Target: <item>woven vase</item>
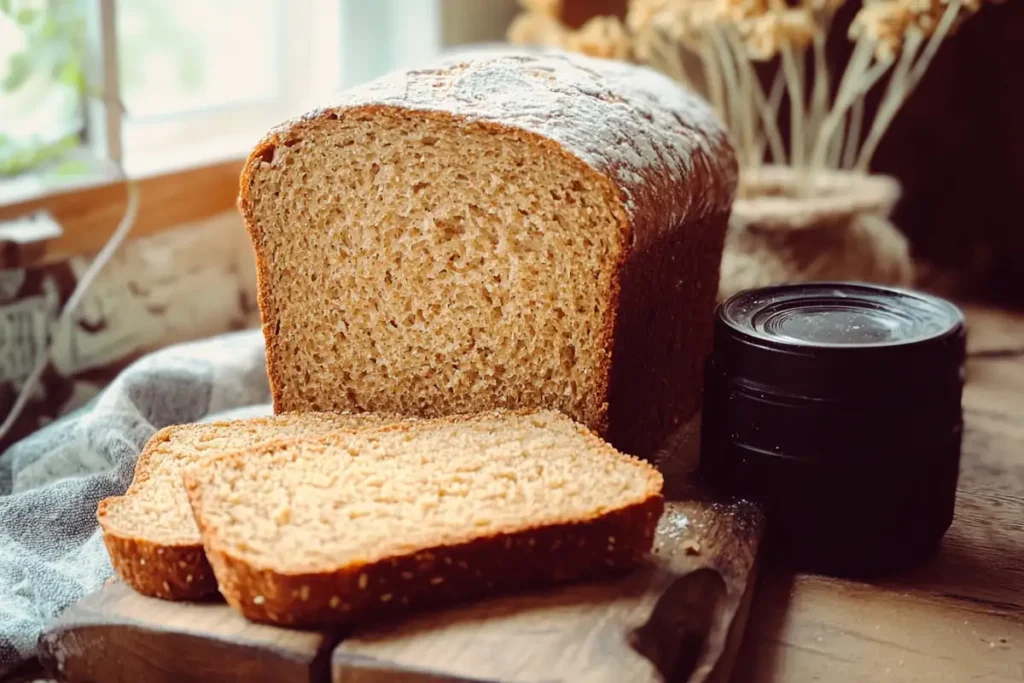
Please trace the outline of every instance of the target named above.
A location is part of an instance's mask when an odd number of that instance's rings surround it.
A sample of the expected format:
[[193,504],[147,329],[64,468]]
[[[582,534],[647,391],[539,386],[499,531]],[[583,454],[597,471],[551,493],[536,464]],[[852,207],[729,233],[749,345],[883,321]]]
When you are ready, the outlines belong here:
[[833,170],[816,171],[808,177],[788,166],[765,166],[743,171],[729,226],[723,258],[719,294],[721,300],[744,289],[784,283],[830,280],[860,281],[899,286],[911,285],[913,269],[907,240],[888,219],[900,193],[899,183],[891,177]]

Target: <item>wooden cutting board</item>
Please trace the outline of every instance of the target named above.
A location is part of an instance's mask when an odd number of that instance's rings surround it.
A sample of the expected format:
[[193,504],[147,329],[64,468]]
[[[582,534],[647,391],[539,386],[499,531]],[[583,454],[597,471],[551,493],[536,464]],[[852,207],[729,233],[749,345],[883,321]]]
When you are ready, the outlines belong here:
[[752,586],[763,523],[760,511],[748,503],[703,501],[687,490],[688,501],[668,503],[656,537],[656,550],[650,562],[629,575],[615,580],[558,587],[467,604],[443,611],[425,612],[352,632],[291,630],[247,622],[223,603],[173,603],[138,595],[120,581],[111,581],[100,591],[71,606],[40,638],[40,660],[55,678],[76,683],[203,683],[212,682],[349,683],[463,681],[589,681],[613,683],[651,681],[727,681],[743,624]]

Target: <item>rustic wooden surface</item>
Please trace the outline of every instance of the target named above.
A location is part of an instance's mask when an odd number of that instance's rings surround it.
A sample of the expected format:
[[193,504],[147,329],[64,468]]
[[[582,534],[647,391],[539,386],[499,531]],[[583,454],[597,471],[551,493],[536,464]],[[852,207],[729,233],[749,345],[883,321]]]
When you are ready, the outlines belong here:
[[[656,553],[648,565],[621,579],[567,586],[498,598],[397,620],[342,640],[341,634],[293,631],[248,623],[223,604],[170,603],[138,595],[117,581],[67,610],[41,639],[40,660],[58,679],[78,683],[176,683],[273,681],[282,683],[452,680],[456,675],[478,681],[689,681],[693,683],[727,680],[741,635],[762,527],[761,511],[746,503],[725,504],[693,499],[668,505],[656,538]],[[340,641],[331,662],[329,650]]]
[[351,635],[333,653],[333,683],[414,683],[425,680],[526,681],[580,681],[613,683],[669,680],[701,682],[712,676],[726,681],[732,661],[722,655],[746,590],[755,558],[761,527],[760,512],[752,506],[691,502],[670,503],[660,523],[653,564],[618,581],[584,585],[527,596],[510,596],[443,612],[435,612]]
[[762,570],[734,678],[736,682],[883,681],[1024,681],[1024,315],[968,306],[969,354],[964,404],[966,426],[956,516],[937,554],[922,565],[874,583],[846,581],[769,569]]
[[191,682],[244,683],[260,681],[290,683],[325,681],[330,650],[340,637],[335,633],[281,629],[249,622],[220,602],[180,604],[141,596],[121,582],[113,579],[100,591],[72,605],[40,639],[40,658],[48,672],[60,680],[95,683],[187,683]]
[[[966,426],[956,517],[937,554],[922,565],[875,583],[840,580],[767,568],[760,574],[732,680],[739,682],[868,681],[1021,681],[1024,677],[1024,315],[968,306],[969,354],[964,402]],[[335,681],[403,680],[380,677],[376,659],[385,658],[410,668],[420,661],[435,662],[439,654],[449,658],[447,672],[457,672],[480,653],[436,648],[422,626],[439,616],[423,615],[400,629],[362,633],[342,645],[334,659]],[[677,582],[683,593],[698,591],[697,608],[675,616],[684,620],[674,632],[681,633],[682,652],[693,658],[694,645],[687,648],[687,626],[699,621],[707,596],[720,596],[721,585],[702,572],[695,581]],[[486,629],[503,600],[462,610],[462,625],[442,625],[458,637],[479,645],[474,628]],[[530,621],[516,614],[517,632],[507,640],[499,636],[481,646],[514,665],[523,654]],[[104,656],[110,660],[139,658],[120,647],[136,647],[131,640],[110,639]],[[562,629],[533,624],[537,642],[564,643]],[[718,626],[702,648],[715,649],[727,630]],[[643,634],[674,633],[657,617]],[[691,595],[663,595],[662,604],[684,604]],[[708,680],[728,680],[728,665],[712,672]],[[579,657],[585,646],[564,648],[565,659]],[[614,651],[590,650],[613,666]],[[556,680],[558,675],[547,670],[533,680]],[[589,638],[601,633],[601,624],[589,623]],[[427,669],[416,681],[440,680]],[[709,559],[705,547],[687,557]],[[734,637],[723,648],[732,650],[740,640]],[[183,680],[157,676],[145,680]],[[96,681],[130,680],[116,677]]]

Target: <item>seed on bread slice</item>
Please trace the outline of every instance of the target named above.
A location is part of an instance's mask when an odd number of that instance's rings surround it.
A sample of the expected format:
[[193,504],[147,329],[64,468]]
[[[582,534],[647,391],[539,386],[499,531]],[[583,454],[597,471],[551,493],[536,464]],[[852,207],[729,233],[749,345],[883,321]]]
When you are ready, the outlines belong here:
[[661,474],[647,462],[622,454],[562,414],[546,412],[482,413],[264,444],[242,452],[205,459],[183,470],[186,487],[220,591],[230,604],[251,620],[289,625],[308,625],[349,622],[418,606],[445,604],[502,590],[624,570],[638,563],[650,549],[663,506]]
[[203,551],[201,540],[181,482],[180,467],[213,455],[242,449],[271,440],[357,428],[397,419],[370,414],[338,415],[327,413],[305,413],[220,422],[171,426],[158,431],[149,441],[138,458],[134,480],[125,495],[104,499],[99,503],[97,515],[114,569],[125,582],[142,594],[173,600],[200,599],[217,593],[217,586]]

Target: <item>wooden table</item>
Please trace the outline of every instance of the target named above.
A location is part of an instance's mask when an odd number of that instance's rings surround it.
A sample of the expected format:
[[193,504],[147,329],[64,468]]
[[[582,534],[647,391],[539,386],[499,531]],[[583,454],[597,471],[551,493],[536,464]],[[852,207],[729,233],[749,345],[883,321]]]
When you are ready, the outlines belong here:
[[840,580],[763,568],[755,593],[751,614],[733,678],[735,682],[878,681],[1024,681],[1024,316],[968,306],[969,340],[968,378],[964,396],[965,434],[955,519],[937,554],[924,564],[881,581],[869,583]]
[[[732,679],[738,683],[846,681],[1024,681],[1024,314],[1015,315],[984,308],[968,307],[970,361],[964,399],[966,426],[956,518],[939,551],[929,562],[883,581],[865,583],[783,572],[764,565]],[[39,671],[27,671],[18,680],[30,680]]]

